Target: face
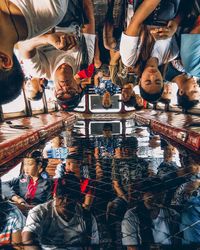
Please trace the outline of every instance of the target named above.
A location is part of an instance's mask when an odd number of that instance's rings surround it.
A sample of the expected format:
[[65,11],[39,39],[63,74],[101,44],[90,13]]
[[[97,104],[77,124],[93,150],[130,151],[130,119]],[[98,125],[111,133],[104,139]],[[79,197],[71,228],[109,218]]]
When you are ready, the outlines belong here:
[[109,108],[112,104],[112,102],[111,97],[109,92],[106,92],[103,96],[102,102],[102,106],[106,108]]
[[80,176],[80,165],[78,161],[79,160],[73,159],[67,159],[66,162],[66,166],[65,168],[66,172],[74,172],[77,177],[79,178]]
[[194,80],[196,79],[192,77],[188,79],[187,79],[184,84],[183,83],[180,89],[179,88],[179,93],[180,95],[185,94],[187,95],[190,101],[197,100],[199,100],[200,98],[200,88],[196,80]]
[[170,99],[171,101],[172,95],[172,85],[170,84],[164,84],[164,89],[162,94],[162,98],[165,99]]
[[129,100],[133,94],[134,93],[133,89],[133,85],[131,84],[126,84],[122,89],[122,93],[121,91],[122,96],[122,100],[125,102],[129,101]]
[[145,68],[142,74],[140,84],[141,86],[145,91],[146,92],[150,94],[155,94],[160,92],[163,86],[164,85],[162,76],[159,70],[155,67],[150,66]]
[[145,192],[143,195],[143,199],[145,207],[148,209],[152,209],[159,206],[161,203],[162,205],[162,200],[164,196],[163,195],[162,193],[158,194],[156,194],[149,192]]
[[76,82],[73,76],[72,68],[68,65],[66,64],[62,64],[56,71],[54,75],[55,87],[55,95],[57,98],[64,99],[68,99],[74,96],[75,94],[80,92],[80,90],[79,86]]
[[53,148],[59,148],[61,145],[61,140],[59,136],[54,137],[51,141],[51,144]]
[[24,160],[24,164],[23,168],[25,175],[32,177],[39,177],[40,172],[41,170],[41,166],[36,163],[35,159],[31,158],[25,158]]
[[58,213],[63,214],[67,214],[67,212],[68,212],[74,208],[77,201],[76,200],[73,196],[72,198],[71,195],[67,195],[63,196],[57,196],[55,197],[56,211],[57,209]]
[[104,130],[103,128],[103,133],[104,137],[111,137],[112,136],[112,132],[109,128],[105,128]]

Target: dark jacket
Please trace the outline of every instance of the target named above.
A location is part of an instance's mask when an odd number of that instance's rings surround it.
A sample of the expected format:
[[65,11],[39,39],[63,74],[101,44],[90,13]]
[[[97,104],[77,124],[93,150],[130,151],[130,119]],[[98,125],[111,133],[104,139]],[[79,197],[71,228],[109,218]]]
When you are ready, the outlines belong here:
[[21,197],[29,203],[34,204],[40,204],[45,202],[52,198],[51,187],[52,189],[52,180],[50,179],[45,179],[41,176],[39,177],[36,191],[35,196],[31,201],[26,198],[26,194],[28,190],[28,186],[31,178],[24,175],[20,175],[19,177],[6,182],[2,182],[2,195],[6,198],[11,200],[12,196],[17,195]]

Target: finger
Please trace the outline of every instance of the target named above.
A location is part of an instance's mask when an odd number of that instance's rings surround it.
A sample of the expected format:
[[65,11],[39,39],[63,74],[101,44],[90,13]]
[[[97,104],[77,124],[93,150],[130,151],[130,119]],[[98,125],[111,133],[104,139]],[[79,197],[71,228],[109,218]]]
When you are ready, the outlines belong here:
[[76,46],[76,41],[74,37],[75,36],[68,36],[66,40],[66,50],[69,50]]

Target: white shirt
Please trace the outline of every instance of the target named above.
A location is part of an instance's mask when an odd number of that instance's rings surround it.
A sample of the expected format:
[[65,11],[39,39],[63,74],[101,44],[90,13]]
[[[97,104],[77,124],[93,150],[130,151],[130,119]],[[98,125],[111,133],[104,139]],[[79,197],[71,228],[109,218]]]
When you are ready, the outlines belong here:
[[[133,66],[134,66],[137,61],[141,51],[141,45],[140,37],[138,36],[129,36],[124,33],[122,33],[120,45],[120,53],[122,60],[123,64],[128,67]],[[151,57],[156,57],[158,60],[158,65],[161,65],[170,61],[174,60],[178,55],[179,51],[178,47],[174,38],[167,38],[169,39],[161,40],[157,40],[154,45],[151,55]]]
[[[29,72],[29,76],[30,75],[34,77],[43,77],[49,80],[54,80],[54,76],[55,72],[59,66],[65,63],[71,66],[73,70],[73,71],[74,76],[80,69],[80,65],[82,60],[82,53],[79,47],[78,46],[73,48],[73,49],[66,51],[58,50],[52,46],[45,46],[38,48],[35,56],[29,59],[23,59],[23,63],[25,70],[25,72]],[[95,35],[91,34],[86,34],[84,33],[88,50],[89,64],[93,61],[94,53]]]
[[68,0],[9,0],[18,7],[24,16],[27,24],[28,30],[28,35],[27,39],[33,38],[34,37],[45,33],[55,26],[60,23],[64,16],[67,10],[68,4]]
[[165,221],[166,219],[164,215],[163,209],[160,209],[159,216],[158,214],[157,218],[152,220],[154,227],[152,230],[153,235],[155,244],[156,243],[160,243],[165,245],[169,245],[171,244],[171,240],[169,239],[170,235],[169,228],[166,222]]
[[[82,215],[82,209],[80,205],[76,205],[76,214],[68,222],[62,219],[58,214],[56,210],[54,201],[50,201],[43,204],[37,206],[30,210],[26,221],[26,225],[23,230],[24,231],[32,232],[37,235],[42,246],[42,249],[48,250],[56,249],[63,250],[69,249],[80,250],[83,248],[78,246],[76,247],[68,247],[64,246],[65,244],[70,245],[74,244],[78,245],[82,243],[85,234],[86,229],[86,225]],[[99,237],[97,228],[97,224],[95,219],[92,215],[91,229],[92,233],[91,234],[91,244],[99,244]]]

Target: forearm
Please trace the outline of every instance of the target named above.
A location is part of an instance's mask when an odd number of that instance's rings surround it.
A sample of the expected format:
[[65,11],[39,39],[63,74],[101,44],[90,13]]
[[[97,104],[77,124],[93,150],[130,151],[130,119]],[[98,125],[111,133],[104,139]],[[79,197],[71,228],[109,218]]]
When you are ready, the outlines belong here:
[[95,34],[95,23],[94,12],[93,1],[91,0],[83,0],[83,6],[85,13],[86,16],[88,20],[88,23],[83,25],[85,26],[82,28],[82,32],[85,33],[91,34]]
[[154,0],[148,1],[150,0],[144,0],[138,8],[134,14],[127,29],[125,33],[130,36],[138,36],[140,31],[141,26],[144,21],[155,9],[157,7],[161,0]]
[[29,59],[35,56],[36,52],[36,48],[40,46],[43,46],[48,45],[48,34],[43,34],[43,35],[32,38],[32,39],[21,42],[18,43],[19,51],[20,55],[25,59]]
[[113,181],[113,186],[116,193],[118,197],[123,198],[125,200],[127,200],[127,196],[126,195],[123,191],[119,185],[117,181]]

